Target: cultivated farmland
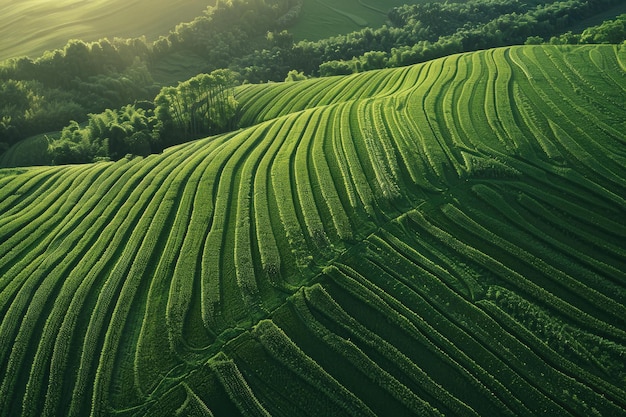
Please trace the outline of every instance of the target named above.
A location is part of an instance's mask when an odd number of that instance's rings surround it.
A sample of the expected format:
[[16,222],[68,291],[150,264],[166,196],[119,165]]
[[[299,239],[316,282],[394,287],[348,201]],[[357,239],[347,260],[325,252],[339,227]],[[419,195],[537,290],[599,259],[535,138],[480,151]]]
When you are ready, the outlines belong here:
[[365,27],[379,27],[387,23],[387,14],[390,9],[405,4],[425,3],[425,0],[337,0],[333,1],[325,0],[303,0],[301,8],[301,14],[295,25],[289,29],[297,40],[317,40],[361,30]]
[[241,86],[236,93],[244,129],[170,148],[160,155],[88,165],[0,169],[0,416],[174,416],[319,416],[432,416],[626,415],[626,139],[626,49],[615,45],[573,47],[539,46],[509,47],[451,56],[415,66],[291,83]]
[[206,7],[215,4],[214,0],[177,0],[173,1],[155,0],[58,0],[54,1],[40,0],[22,0],[18,2],[11,0],[0,0],[0,60],[22,56],[37,57],[45,51],[62,48],[69,39],[82,39],[88,41],[94,41],[106,37],[112,38],[117,37],[125,38],[145,36],[153,40],[161,35],[165,35],[179,23],[192,20],[201,14]]

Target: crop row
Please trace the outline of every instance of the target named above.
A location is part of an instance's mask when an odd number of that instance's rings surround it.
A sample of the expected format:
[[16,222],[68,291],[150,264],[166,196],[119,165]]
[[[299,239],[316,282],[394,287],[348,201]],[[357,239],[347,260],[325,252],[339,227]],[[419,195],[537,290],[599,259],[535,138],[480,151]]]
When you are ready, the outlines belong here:
[[271,321],[267,320],[259,323],[255,328],[253,333],[272,357],[291,370],[325,395],[347,415],[358,416],[371,416],[375,415],[362,402],[330,375],[316,362],[309,357],[279,328]]
[[[501,394],[508,393],[503,387],[515,387],[515,398],[520,400],[530,408],[549,409],[556,414],[562,414],[561,408],[542,392],[543,387],[535,383],[537,370],[529,371],[532,367],[526,367],[522,361],[529,362],[533,359],[526,354],[497,327],[491,319],[483,314],[453,291],[448,290],[438,279],[419,271],[405,255],[413,253],[410,249],[406,252],[394,254],[394,248],[379,239],[375,245],[385,251],[386,258],[390,255],[396,259],[393,271],[384,265],[379,260],[374,262],[383,270],[419,293],[424,300],[433,300],[428,303],[445,321],[438,320],[438,330],[447,332],[447,336],[454,343],[464,346],[473,362],[468,369],[480,375],[485,384]],[[419,287],[402,277],[410,271],[426,281]],[[519,407],[515,399],[508,397],[512,407]],[[455,306],[454,314],[445,310],[448,305]],[[489,377],[480,371],[481,368],[488,372]],[[378,253],[374,260],[382,253]]]
[[243,415],[248,416],[269,417],[270,415],[263,407],[254,395],[245,379],[233,361],[224,357],[221,357],[212,361],[210,365],[216,374],[219,380],[229,396]]
[[[275,118],[235,132],[186,144],[147,158],[83,166],[32,169],[0,177],[0,414],[47,415],[106,415],[111,412],[146,411],[159,396],[181,402],[166,409],[178,412],[216,413],[192,370],[206,367],[215,388],[243,414],[264,415],[281,410],[358,415],[389,413],[475,415],[584,414],[589,403],[608,416],[623,406],[622,393],[610,377],[613,352],[578,365],[552,349],[569,342],[588,359],[596,346],[570,336],[580,333],[621,347],[626,339],[623,328],[624,240],[624,136],[614,118],[624,113],[617,105],[625,82],[615,74],[592,77],[588,72],[620,64],[614,49],[597,47],[566,57],[552,47],[534,49],[510,48],[454,56],[411,67],[296,83],[241,87],[238,93],[248,123]],[[538,305],[576,329],[556,345],[547,343],[537,321],[516,319],[539,312]],[[588,105],[606,99],[607,114]],[[580,133],[578,118],[593,127]],[[310,283],[320,267],[329,266]]]
[[[412,289],[388,275],[376,265],[369,262],[362,265],[365,275],[347,265],[341,265],[329,271],[329,277],[357,300],[378,311],[398,330],[410,337],[412,348],[404,347],[403,352],[412,356],[414,362],[431,370],[430,376],[434,382],[446,387],[443,392],[430,392],[449,410],[466,408],[465,403],[480,415],[494,409],[501,415],[513,415],[512,411],[503,401],[515,404],[522,410],[528,412],[520,403],[515,401],[509,393],[503,398],[506,389],[495,381],[488,373],[441,332],[447,320],[429,306],[428,302]],[[463,386],[471,386],[474,398],[466,397]],[[495,388],[499,394],[497,398],[492,392]],[[429,384],[432,388],[436,389],[436,385]],[[470,409],[463,413],[473,413]],[[432,327],[436,322],[437,328]],[[451,398],[450,394],[458,398]],[[365,324],[365,320],[360,321]]]
[[[564,286],[580,295],[583,299],[591,301],[598,308],[614,315],[614,319],[624,317],[626,311],[622,311],[623,307],[612,299],[601,295],[594,290],[585,286],[582,282],[587,282],[594,287],[600,286],[607,277],[618,277],[623,274],[619,271],[602,264],[595,259],[584,253],[551,237],[545,229],[541,230],[534,226],[531,221],[523,216],[503,198],[501,194],[484,185],[476,185],[471,188],[476,195],[496,211],[501,216],[487,216],[482,211],[472,210],[472,215],[483,223],[491,230],[498,230],[502,232],[508,232],[505,238],[521,247],[518,253],[518,258],[525,258],[519,255],[523,249],[531,252],[544,245],[549,245],[566,256],[574,257],[578,261],[569,266],[570,262],[565,261],[566,265],[560,266],[571,270],[570,274],[576,274],[576,279],[562,271],[554,268],[545,271],[546,275],[559,282]],[[580,264],[584,262],[598,271],[604,270],[605,276],[599,276],[597,272],[586,273],[586,269]],[[553,264],[560,263],[558,253],[550,256]],[[533,237],[529,239],[518,239],[524,232]],[[495,218],[504,218],[509,221],[505,223]],[[545,248],[541,255],[546,256]],[[535,217],[533,221],[537,222],[539,218]]]

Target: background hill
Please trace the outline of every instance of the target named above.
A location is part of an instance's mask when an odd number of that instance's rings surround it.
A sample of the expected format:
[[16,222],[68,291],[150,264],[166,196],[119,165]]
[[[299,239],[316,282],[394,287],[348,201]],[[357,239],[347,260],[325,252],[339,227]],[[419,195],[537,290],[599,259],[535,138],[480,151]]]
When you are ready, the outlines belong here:
[[[243,84],[332,75],[342,75],[377,69],[405,66],[452,54],[515,44],[555,44],[622,43],[626,36],[624,6],[620,0],[519,1],[515,0],[438,2],[410,4],[392,8],[386,15],[389,25],[368,27],[343,35],[338,34],[350,29],[346,25],[329,23],[319,16],[303,11],[303,0],[234,0],[216,3],[190,22],[177,25],[175,29],[153,41],[145,37],[102,39],[92,42],[73,39],[61,48],[49,51],[39,57],[19,57],[0,62],[0,166],[17,166],[34,163],[92,162],[104,158],[118,159],[128,153],[143,155],[159,152],[166,146],[189,139],[187,135],[175,138],[157,127],[168,124],[151,111],[162,91],[176,85],[194,83],[192,78],[218,71],[229,71],[234,82]],[[110,120],[116,115],[127,119],[131,113],[147,120],[136,126],[137,118],[122,121],[112,141],[126,144],[124,151],[118,146],[103,146],[108,136],[80,135],[75,126],[93,122],[91,117]],[[315,10],[344,18],[347,8],[356,13],[378,10],[373,4],[346,0],[329,7],[320,6]],[[285,29],[303,30],[310,26],[314,32],[319,25],[331,27],[335,36],[314,41],[297,41],[297,36]],[[572,33],[573,29],[600,18],[618,17],[614,20],[606,20],[600,25]],[[20,141],[33,136],[37,138],[10,151],[6,158],[1,156]],[[50,139],[48,156],[41,147],[46,136]],[[94,7],[102,2],[84,2],[83,6]],[[72,134],[47,134],[67,129]],[[31,149],[42,158],[22,153]],[[221,128],[203,134],[221,133]]]
[[80,39],[86,41],[96,41],[105,37],[131,38],[144,36],[152,40],[166,34],[181,22],[191,21],[202,13],[207,7],[215,4],[215,0],[175,0],[171,1],[155,0],[63,0],[59,1],[27,0],[17,2],[9,0],[0,0],[0,60],[23,56],[38,57],[46,51],[62,48],[69,39]]
[[626,352],[625,146],[626,50],[622,46],[509,47],[451,56],[408,67],[300,82],[244,86],[237,93],[248,128],[170,148],[160,155],[86,165],[0,170],[0,403],[0,415],[208,415],[461,415],[626,415],[624,356]]

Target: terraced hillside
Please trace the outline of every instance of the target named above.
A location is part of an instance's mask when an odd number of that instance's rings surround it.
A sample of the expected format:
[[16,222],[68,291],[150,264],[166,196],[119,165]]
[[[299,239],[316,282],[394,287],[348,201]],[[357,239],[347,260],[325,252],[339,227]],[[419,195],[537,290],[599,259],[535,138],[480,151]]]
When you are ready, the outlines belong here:
[[607,45],[563,48],[545,46],[505,48],[452,56],[415,66],[335,78],[243,87],[238,93],[245,129],[170,149],[160,156],[91,165],[0,170],[0,415],[5,416],[270,416],[423,416],[626,415],[626,108],[626,49]]

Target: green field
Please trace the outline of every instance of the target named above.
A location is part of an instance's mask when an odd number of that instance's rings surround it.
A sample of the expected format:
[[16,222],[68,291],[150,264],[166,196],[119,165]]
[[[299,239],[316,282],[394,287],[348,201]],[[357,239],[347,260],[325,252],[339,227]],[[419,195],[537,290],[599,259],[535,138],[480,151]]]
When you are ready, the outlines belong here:
[[235,92],[242,110],[242,129],[168,149],[160,155],[97,164],[0,170],[0,416],[531,416],[626,416],[626,152],[626,50],[624,46],[512,47],[455,55],[413,66],[298,82],[242,86]]
[[391,8],[407,4],[425,3],[425,0],[319,0],[304,0],[299,20],[289,31],[293,33],[296,40],[309,40],[314,41],[338,35],[342,35],[368,27],[377,28],[387,23],[387,13]]
[[117,37],[125,38],[145,36],[149,39],[155,39],[161,35],[165,35],[179,23],[189,21],[201,14],[206,7],[214,4],[214,0],[92,0],[22,0],[18,2],[11,0],[0,0],[0,60],[21,56],[37,57],[45,51],[62,48],[69,39],[79,39],[85,41],[93,41],[106,37],[112,38]]

